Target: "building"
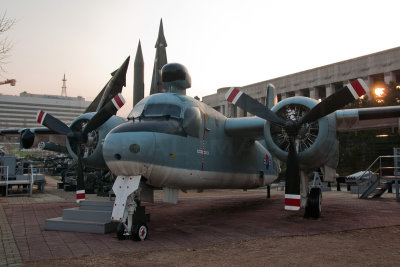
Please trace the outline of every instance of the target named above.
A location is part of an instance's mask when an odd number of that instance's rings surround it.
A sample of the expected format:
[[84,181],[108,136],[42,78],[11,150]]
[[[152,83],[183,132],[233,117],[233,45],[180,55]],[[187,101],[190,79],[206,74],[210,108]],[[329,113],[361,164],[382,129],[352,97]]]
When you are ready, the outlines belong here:
[[24,92],[19,95],[21,96],[0,95],[0,129],[36,128],[41,126],[36,121],[36,115],[39,110],[43,110],[59,119],[68,125],[78,116],[82,114],[91,102],[85,101],[85,99],[81,97],[69,97],[50,95],[44,95],[32,94]]
[[[240,89],[252,97],[265,104],[267,83],[271,83],[275,85],[278,96],[278,101],[293,96],[304,96],[316,99],[323,99],[332,94],[354,79],[362,77],[371,89],[392,82],[400,82],[400,47],[387,50],[320,67],[252,84],[241,87]],[[205,96],[202,99],[203,101],[228,117],[242,117],[247,116],[246,112],[235,106],[227,102],[224,97],[229,88],[222,88],[217,90],[216,94]]]

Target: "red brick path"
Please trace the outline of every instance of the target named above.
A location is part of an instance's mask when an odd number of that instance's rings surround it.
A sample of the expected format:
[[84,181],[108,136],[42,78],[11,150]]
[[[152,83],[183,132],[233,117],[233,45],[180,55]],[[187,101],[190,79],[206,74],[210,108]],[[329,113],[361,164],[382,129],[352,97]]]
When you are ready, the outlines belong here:
[[302,217],[303,212],[291,212],[283,210],[283,196],[274,196],[270,199],[256,195],[233,197],[211,198],[193,198],[180,200],[178,205],[162,203],[151,204],[147,205],[147,212],[151,212],[151,221],[149,225],[149,238],[144,242],[134,242],[130,240],[118,241],[114,233],[105,235],[54,231],[44,231],[45,218],[60,217],[63,209],[76,206],[70,203],[29,204],[17,205],[4,205],[3,208],[13,232],[14,237],[23,260],[30,260],[44,258],[54,258],[124,251],[136,251],[200,246],[212,243],[230,242],[276,236],[307,235],[338,231],[396,225],[400,225],[400,204],[393,199],[370,200],[363,200],[351,198],[342,198],[325,194],[324,198],[323,215],[319,220],[307,220]]

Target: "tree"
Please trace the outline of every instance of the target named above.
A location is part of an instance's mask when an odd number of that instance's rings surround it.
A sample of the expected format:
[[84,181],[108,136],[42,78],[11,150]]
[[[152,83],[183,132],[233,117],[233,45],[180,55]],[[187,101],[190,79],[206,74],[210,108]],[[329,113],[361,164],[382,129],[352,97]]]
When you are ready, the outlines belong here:
[[386,106],[399,105],[400,103],[400,85],[399,83],[391,82],[385,86],[385,92],[382,99],[381,105]]
[[[400,147],[400,140],[398,135],[394,129],[388,128],[380,128],[382,129],[369,130],[354,132],[342,132],[338,133],[339,144],[340,148],[339,164],[337,170],[340,175],[348,175],[355,172],[357,170],[365,170],[378,156],[387,155],[391,155],[393,152],[393,147]],[[345,107],[347,108],[358,108],[377,107],[399,105],[400,103],[400,83],[391,82],[388,84],[383,84],[384,92],[382,96],[378,96],[372,93],[370,98],[365,97],[354,102]],[[385,138],[378,138],[379,135],[385,135]]]
[[10,19],[6,17],[6,13],[3,13],[0,17],[0,72],[4,72],[4,65],[7,63],[6,60],[9,56],[9,53],[12,48],[12,44],[4,35],[5,33],[13,27],[15,23],[15,19]]

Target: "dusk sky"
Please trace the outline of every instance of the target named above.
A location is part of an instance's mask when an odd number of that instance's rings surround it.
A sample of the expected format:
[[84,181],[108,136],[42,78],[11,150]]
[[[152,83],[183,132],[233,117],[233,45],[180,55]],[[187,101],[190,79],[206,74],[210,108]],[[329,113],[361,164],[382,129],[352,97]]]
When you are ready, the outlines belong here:
[[192,88],[188,90],[188,95],[200,97],[215,93],[218,88],[230,86],[242,86],[399,46],[398,31],[400,2],[395,0],[365,1],[320,1],[218,0],[114,0],[1,0],[0,13],[17,20],[14,28],[1,37],[7,37],[14,45],[4,72],[0,74],[0,80],[15,78],[17,82],[15,87],[0,85],[0,93],[16,95],[24,91],[32,93],[61,95],[62,76],[66,75],[68,96],[82,96],[91,101],[110,78],[110,73],[120,66],[127,56],[131,55],[131,62],[127,75],[127,87],[122,91],[127,103],[121,114],[127,114],[132,107],[133,63],[138,43],[140,38],[145,62],[145,96],[149,93],[159,24],[162,17],[165,36],[168,44],[167,51],[168,61],[182,63],[187,67],[192,77]]

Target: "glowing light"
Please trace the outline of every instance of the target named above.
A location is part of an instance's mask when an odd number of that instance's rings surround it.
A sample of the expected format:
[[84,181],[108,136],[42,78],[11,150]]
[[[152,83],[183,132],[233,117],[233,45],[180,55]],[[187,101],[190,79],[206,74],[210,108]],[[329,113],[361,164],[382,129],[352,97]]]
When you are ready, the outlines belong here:
[[384,93],[385,93],[385,89],[383,88],[375,88],[374,93],[377,97],[383,97]]
[[378,134],[380,135],[376,135],[376,137],[380,138],[384,138],[390,136],[387,134]]

